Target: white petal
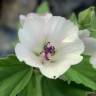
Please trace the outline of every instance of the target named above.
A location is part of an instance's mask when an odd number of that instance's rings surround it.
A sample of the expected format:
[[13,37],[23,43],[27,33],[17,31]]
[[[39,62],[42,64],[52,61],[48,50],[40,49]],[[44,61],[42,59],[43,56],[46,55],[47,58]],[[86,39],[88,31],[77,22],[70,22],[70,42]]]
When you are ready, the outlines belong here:
[[42,67],[40,67],[40,70],[42,74],[48,78],[56,79],[57,78],[65,73],[70,67],[71,66],[63,63],[65,62],[60,62],[58,65],[56,62],[56,64],[48,63],[48,65],[50,65],[51,64],[51,66],[47,66],[47,65]]
[[84,54],[86,55],[90,55],[94,54],[95,51],[96,53],[96,39],[92,37],[90,37],[90,32],[87,30],[81,30],[79,36],[80,38],[83,42],[85,46],[85,50]]
[[[32,39],[37,39],[39,35],[39,38],[43,38],[41,37],[45,36],[46,30],[45,26],[46,28],[47,24],[46,26],[46,21],[48,21],[52,16],[52,14],[48,13],[47,12],[44,16],[40,16],[34,13],[31,13],[27,15],[26,18],[24,17],[26,16],[21,15],[20,17],[22,22],[22,19],[25,19],[24,21],[25,21],[23,25],[24,25],[22,31],[23,31],[22,34],[21,33],[19,34],[25,36],[24,37],[23,40],[25,38],[29,38],[31,42]],[[21,30],[20,28],[19,33]],[[22,38],[21,36],[19,37]]]
[[84,50],[84,46],[81,40],[79,39],[78,38],[75,42],[71,43],[65,44],[61,50],[60,49],[56,50],[57,54],[56,55],[52,57],[52,61],[55,63],[47,63],[49,64],[46,63],[42,68],[41,66],[40,70],[42,73],[44,75],[49,78],[53,78],[54,80],[54,77],[57,78],[63,74],[69,69],[71,65],[73,65],[77,64],[81,62],[83,58],[84,57],[80,56],[83,52]]
[[78,27],[74,25],[71,21],[64,19],[66,18],[61,17],[57,16],[59,17],[55,16],[51,18],[48,23],[47,29],[48,33],[47,31],[49,38],[48,36],[48,40],[52,42],[57,44],[63,42],[61,41],[65,39],[66,42],[66,39],[71,41],[71,42],[75,40],[78,36],[77,33],[78,35]]
[[45,27],[45,20],[39,16],[33,13],[29,13],[31,14],[28,14],[23,25],[22,31],[20,28],[19,33],[20,33],[19,36],[19,40],[20,38],[22,43],[24,39],[24,43],[26,39],[26,37],[28,41],[26,42],[33,41],[39,39],[43,39],[41,38],[45,36],[45,32],[46,32],[44,25]]
[[90,59],[90,63],[92,64],[93,68],[96,68],[96,54],[94,54]]
[[40,18],[45,20],[45,22],[49,20],[52,16],[52,14],[50,13],[46,13],[43,15],[41,15],[33,13],[29,13],[27,16],[27,18],[33,19],[31,18],[37,19],[35,18]]
[[69,55],[65,57],[64,57],[62,61],[58,62],[54,63],[56,62],[52,63],[45,64],[43,67],[40,67],[40,70],[42,74],[49,78],[55,79],[64,74],[71,66],[71,63],[73,65],[78,63],[82,60],[82,56],[71,54]]
[[28,15],[27,13],[27,18],[33,18],[39,15],[35,14],[36,13],[29,13]]
[[86,37],[81,40],[83,41],[85,46],[85,50],[84,54],[87,55],[91,55],[95,53],[96,51],[96,39],[92,37]]
[[90,59],[90,63],[94,66],[92,67],[96,68],[96,39],[92,37],[90,37],[90,32],[87,30],[81,30],[79,35],[85,46],[85,50],[84,53],[86,55],[90,55],[91,56]]
[[20,61],[23,61],[27,64],[33,67],[40,67],[41,66],[41,62],[40,64],[38,57],[34,54],[30,51],[32,50],[25,48],[27,47],[23,45],[19,43],[18,43],[15,48],[15,52],[17,57]]
[[[42,49],[44,47],[45,39],[46,37],[42,35],[41,37],[38,33],[37,35],[34,32],[33,35],[32,34],[30,34],[30,32],[29,33],[25,30],[24,29],[19,29],[18,35],[19,34],[19,39],[21,43],[24,44],[26,46],[32,49],[32,51],[39,52],[39,53],[42,51]],[[30,35],[29,34],[30,34]]]
[[[60,47],[60,49],[58,46],[58,50],[57,48],[56,53],[54,57],[53,56],[53,60],[63,59],[63,56],[65,56],[69,54],[73,54],[71,53],[76,54],[78,54],[79,55],[83,53],[84,51],[84,45],[82,41],[78,38],[78,40],[77,38],[74,42],[68,43],[63,43]],[[62,56],[62,57],[61,58],[61,56]]]
[[43,14],[45,15],[41,17],[44,17],[46,23],[52,18],[52,14],[50,13],[45,13],[47,14]]
[[[62,17],[56,16],[52,17],[52,15],[48,14],[44,16],[39,16],[35,14],[31,14],[27,15],[24,21],[22,29],[19,30],[19,36],[20,44],[17,44],[15,51],[17,56],[20,61],[24,61],[27,64],[34,67],[39,67],[41,72],[47,77],[52,78],[57,78],[61,75],[65,73],[70,67],[72,65],[77,64],[82,60],[82,56],[80,56],[84,49],[83,43],[78,39],[78,27],[74,25],[71,21],[67,20]],[[45,42],[50,42],[55,45],[52,46],[56,47],[56,51],[58,51],[57,48],[59,48],[58,45],[59,44],[61,48],[61,43],[63,47],[62,48],[60,51],[60,54],[57,55],[53,63],[47,62],[43,65],[42,65],[39,57],[35,54],[32,52],[37,52],[37,50],[39,50],[38,52],[41,52],[43,48],[41,47],[44,47],[44,43],[47,43]]]
[[[40,51],[38,52],[42,51],[42,47],[45,42],[44,42],[46,37],[44,33],[45,33],[45,31],[43,27],[44,27],[43,20],[40,22],[37,20],[32,20],[34,21],[30,20],[28,25],[27,25],[28,21],[26,21],[27,23],[26,22],[22,29],[21,30],[20,28],[18,33],[20,42],[26,45],[27,46],[32,46],[30,47],[34,50],[32,51]],[[29,24],[31,26],[28,27]]]
[[74,53],[78,54],[82,54],[84,51],[84,47],[85,47],[83,42],[78,38],[78,40],[77,38],[74,42],[68,43],[66,43],[66,45],[61,44],[63,45],[63,49],[61,50],[63,53],[64,54],[68,54],[72,53],[76,54]]
[[20,18],[20,22],[21,26],[23,26],[26,18],[27,17],[23,15],[19,15],[21,16],[18,18]]
[[[30,39],[37,38],[39,34],[39,38],[43,35],[44,35],[45,32],[45,27],[44,26],[45,26],[45,22],[43,18],[40,18],[41,17],[36,15],[36,16],[35,15],[30,16],[31,14],[28,15],[26,18],[25,22],[24,22],[23,30],[25,30],[22,34],[24,33],[25,34],[27,33],[29,35],[29,37],[31,37]],[[26,35],[25,35],[25,38],[26,38]],[[27,38],[29,38],[27,37]],[[24,32],[25,32],[25,33]]]
[[84,30],[80,30],[79,33],[79,37],[82,38],[89,37],[90,35],[90,31],[86,29]]

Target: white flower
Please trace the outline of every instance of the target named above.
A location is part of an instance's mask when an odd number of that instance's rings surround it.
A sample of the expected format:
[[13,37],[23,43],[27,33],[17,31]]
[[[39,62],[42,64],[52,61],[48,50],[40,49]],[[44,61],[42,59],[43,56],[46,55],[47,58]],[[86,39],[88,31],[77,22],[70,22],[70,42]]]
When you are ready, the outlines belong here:
[[89,31],[85,29],[86,30],[81,30],[80,33],[80,39],[84,42],[85,48],[84,54],[87,55],[91,56],[90,61],[90,63],[94,66],[92,67],[96,68],[96,39],[90,36],[90,32]]
[[20,61],[23,61],[30,66],[39,68],[42,74],[49,78],[57,78],[61,75],[65,73],[70,67],[72,65],[77,64],[81,61],[83,57],[80,55],[82,54],[84,50],[84,46],[82,42],[78,37],[78,31],[79,33],[78,27],[74,25],[71,21],[65,19],[65,18],[58,16],[53,16],[50,14],[46,14],[42,16],[40,16],[36,14],[29,14],[26,16],[20,16],[20,21],[22,26],[19,30],[18,35],[19,33],[19,41],[20,41],[16,46],[15,50],[17,57]]

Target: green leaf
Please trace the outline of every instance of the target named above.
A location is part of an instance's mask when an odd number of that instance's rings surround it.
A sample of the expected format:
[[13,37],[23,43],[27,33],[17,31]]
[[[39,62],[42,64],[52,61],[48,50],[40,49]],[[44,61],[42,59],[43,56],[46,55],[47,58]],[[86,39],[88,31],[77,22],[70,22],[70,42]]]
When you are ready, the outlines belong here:
[[38,15],[39,14],[43,14],[47,12],[49,12],[48,4],[47,1],[44,1],[39,7],[37,10]]
[[90,27],[87,28],[91,31],[91,36],[96,38],[96,16],[95,13],[92,17],[92,19],[90,23]]
[[78,26],[78,21],[76,15],[73,13],[70,17],[69,19],[75,24]]
[[6,78],[12,75],[17,72],[25,69],[29,67],[23,63],[20,63],[15,56],[8,56],[10,57],[2,58],[0,60],[0,81],[1,81]]
[[32,76],[28,84],[18,95],[19,96],[43,96],[42,93],[42,88],[41,85],[42,87],[41,82],[42,78],[41,74],[40,74],[36,71],[35,71]]
[[[22,90],[23,90],[26,85],[27,85],[31,78],[32,74],[32,70],[31,69],[27,72],[26,73],[24,76],[13,89],[10,95],[11,96],[15,96]],[[18,73],[18,75],[19,75],[19,74]]]
[[92,16],[95,14],[94,7],[91,7],[85,10],[79,14],[78,22],[80,26],[81,29],[86,28],[88,28],[90,25],[91,19],[92,21]]
[[[37,71],[39,70],[34,69],[34,70],[28,66],[23,63],[20,63],[15,56],[9,56],[8,58],[0,59],[0,73],[1,71],[0,76],[1,74],[0,81],[0,96],[86,96],[86,92],[90,90],[88,89],[79,87],[82,85],[78,85],[74,83],[74,84],[71,83],[70,85],[62,80],[58,79],[56,80],[52,80],[44,77]],[[9,73],[6,76],[4,72],[4,76],[2,75],[4,71]],[[70,76],[71,75],[67,75],[65,76]],[[89,73],[88,73],[89,75],[90,71],[89,69]],[[94,73],[92,76],[94,77]],[[95,84],[94,87],[92,84],[93,88],[94,88]],[[93,80],[90,76],[91,79],[90,80],[92,79]],[[90,66],[87,68],[89,68]],[[68,78],[70,77],[66,77]],[[89,81],[88,83],[90,83]]]
[[0,96],[16,96],[16,94],[20,92],[25,87],[29,81],[32,75],[32,69],[29,69],[31,68],[23,63],[20,63],[15,56],[10,56],[6,58],[1,58],[0,61]]
[[43,87],[42,88],[43,92],[43,96],[86,96],[86,94],[89,89],[85,88],[86,87],[79,85],[74,84],[76,83],[69,84],[65,82],[63,82],[63,81],[59,79],[55,80],[51,80],[49,79],[43,78],[42,83]]
[[93,68],[92,67],[90,63],[89,65],[89,58],[85,57],[87,58],[84,58],[84,59],[80,64],[72,66],[66,73],[62,76],[61,77],[62,80],[73,81],[79,84],[82,84],[94,90],[96,90],[96,77],[95,79],[96,75],[96,70]]
[[87,29],[91,32],[91,36],[96,38],[96,19],[95,8],[93,7],[91,7],[85,10],[80,13],[79,12],[79,16],[77,20],[75,13],[74,15],[73,13],[70,17],[70,20],[74,23],[81,29]]
[[63,80],[58,79],[56,80],[52,80],[41,76],[39,73],[35,72],[33,73],[35,74],[33,74],[31,79],[27,86],[16,96],[86,96],[86,92],[90,91],[89,90],[89,89],[84,87],[83,85],[81,86],[82,85],[78,85],[74,83],[73,83],[69,85],[68,83],[63,81]]

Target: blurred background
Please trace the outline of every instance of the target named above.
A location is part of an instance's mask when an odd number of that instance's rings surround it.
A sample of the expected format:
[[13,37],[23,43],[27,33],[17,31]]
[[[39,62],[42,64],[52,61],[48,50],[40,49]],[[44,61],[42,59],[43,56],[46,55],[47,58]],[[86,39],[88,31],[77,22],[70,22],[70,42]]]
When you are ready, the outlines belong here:
[[10,54],[14,54],[14,46],[17,40],[17,34],[19,26],[19,16],[20,14],[24,14],[26,15],[28,13],[32,12],[36,12],[40,14],[46,12],[50,12],[54,15],[61,16],[68,18],[70,17],[73,12],[76,14],[76,15],[78,19],[78,15],[81,11],[86,9],[90,7],[90,6],[94,6],[95,8],[96,4],[96,0],[0,0],[0,57],[5,56]]

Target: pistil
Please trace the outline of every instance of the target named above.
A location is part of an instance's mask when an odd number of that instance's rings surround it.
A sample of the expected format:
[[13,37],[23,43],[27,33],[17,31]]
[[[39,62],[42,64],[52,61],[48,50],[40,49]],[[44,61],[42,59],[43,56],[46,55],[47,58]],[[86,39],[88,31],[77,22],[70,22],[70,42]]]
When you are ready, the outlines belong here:
[[51,59],[49,58],[55,54],[55,48],[49,41],[45,46],[44,44],[43,52],[42,50],[41,54],[46,61],[47,59],[47,61]]

